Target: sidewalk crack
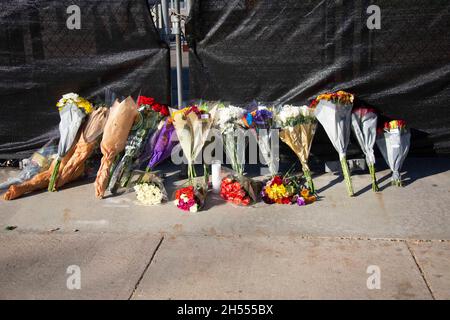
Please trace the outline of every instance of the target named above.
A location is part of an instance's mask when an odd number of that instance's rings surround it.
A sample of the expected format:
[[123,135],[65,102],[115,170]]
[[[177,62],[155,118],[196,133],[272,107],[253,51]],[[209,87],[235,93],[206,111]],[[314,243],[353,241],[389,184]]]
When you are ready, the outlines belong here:
[[161,245],[164,239],[164,235],[159,242],[150,258],[138,280],[135,285],[134,289],[133,290],[128,298],[128,300],[131,300],[135,294],[143,278],[150,266],[153,261],[155,256]]
[[437,300],[436,299],[430,284],[427,279],[425,273],[423,269],[420,265],[417,258],[412,249],[407,241],[405,241],[407,247],[418,269],[420,273],[425,284],[426,285],[433,300]]

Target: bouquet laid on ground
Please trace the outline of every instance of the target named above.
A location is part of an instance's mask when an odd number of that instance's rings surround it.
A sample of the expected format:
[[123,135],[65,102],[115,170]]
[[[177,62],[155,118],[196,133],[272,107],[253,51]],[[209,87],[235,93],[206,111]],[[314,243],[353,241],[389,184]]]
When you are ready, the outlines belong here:
[[168,196],[163,183],[162,179],[153,173],[147,172],[140,178],[138,183],[135,184],[133,188],[136,194],[136,196],[139,202],[144,205],[156,205],[168,200]]
[[173,120],[170,116],[162,123],[160,123],[160,127],[155,131],[147,141],[143,151],[137,162],[137,166],[141,167],[145,164],[145,171],[150,172],[155,169],[156,166],[171,156],[172,151],[178,143],[178,141],[173,124]]
[[293,176],[288,176],[287,174],[284,176],[276,175],[266,183],[261,192],[261,195],[264,202],[268,204],[291,204],[295,203],[300,206],[312,203],[316,201],[317,197],[308,190],[302,183],[301,178]]
[[74,142],[76,141],[78,132],[86,115],[93,111],[93,107],[91,103],[78,95],[74,93],[64,94],[57,104],[61,120],[59,125],[60,137],[56,161],[50,180],[48,187],[48,191],[55,191],[55,187],[58,177],[58,173],[62,158],[66,155],[73,146]]
[[277,120],[280,126],[280,139],[292,149],[299,159],[302,166],[302,169],[309,188],[313,194],[315,190],[308,163],[312,143],[317,127],[317,121],[314,114],[314,109],[310,108],[307,106],[297,106],[285,105],[277,110]]
[[353,196],[353,188],[346,158],[346,153],[350,138],[351,115],[354,97],[352,94],[342,91],[337,91],[339,92],[319,95],[311,104],[311,108],[315,108],[315,113],[317,120],[321,123],[338,154],[340,159],[343,174],[346,184],[349,196]]
[[392,172],[392,184],[396,186],[402,186],[401,176],[400,171],[404,161],[409,151],[410,145],[410,139],[411,135],[406,125],[406,122],[402,120],[393,120],[384,124],[384,128],[380,130],[376,142],[385,160],[389,166]]
[[58,146],[57,145],[57,140],[51,140],[33,154],[30,158],[22,160],[23,168],[17,176],[9,178],[8,180],[0,184],[0,190],[8,189],[11,185],[17,185],[29,180],[41,172],[46,171],[49,167],[52,161],[52,157],[56,156]]
[[75,146],[75,149],[73,154],[62,170],[59,176],[58,182],[56,187],[59,188],[69,182],[74,181],[81,177],[85,172],[87,161],[98,146],[98,141],[103,132],[108,116],[109,110],[107,107],[101,106],[93,111],[89,116],[84,126],[79,139]]
[[136,166],[140,167],[145,163],[145,173],[138,170],[132,172],[132,174],[139,176],[137,183],[133,183],[131,178],[131,185],[134,185],[134,188],[139,201],[147,205],[160,203],[167,200],[167,193],[164,187],[162,178],[151,172],[157,165],[169,157],[173,149],[178,143],[174,127],[172,123],[172,119],[170,117],[163,121],[161,127],[149,139],[146,144],[145,150],[137,162]]
[[103,155],[95,183],[96,194],[97,198],[103,198],[106,189],[109,181],[110,170],[116,156],[117,155],[124,150],[129,133],[137,116],[138,112],[136,104],[130,96],[120,103],[116,100],[110,110],[108,119],[105,125],[101,146],[101,151]]
[[247,206],[257,201],[257,190],[260,189],[259,184],[253,180],[247,177],[243,176],[238,177],[233,175],[230,175],[222,179],[220,192],[220,196],[225,200],[234,204],[238,205]]
[[[75,145],[60,161],[58,171],[58,179],[54,188],[57,189],[68,183],[76,180],[82,176],[85,172],[86,162],[97,146],[98,137],[102,134],[108,113],[108,109],[104,107],[100,107],[89,114],[87,121],[82,127]],[[58,161],[54,160],[50,168],[47,170],[38,174],[32,178],[20,184],[11,186],[4,197],[7,200],[15,199],[27,193],[43,189],[48,187],[50,179]]]
[[361,148],[365,155],[366,160],[369,170],[372,181],[372,190],[376,192],[379,190],[376,177],[375,168],[375,164],[374,147],[376,139],[377,131],[377,116],[376,111],[372,108],[363,107],[359,107],[352,111],[352,128],[354,133]]
[[176,190],[174,204],[180,209],[184,211],[188,211],[194,213],[198,212],[203,206],[206,198],[206,190],[198,186],[189,185],[189,186]]
[[247,113],[245,109],[229,105],[231,106],[219,108],[217,124],[218,128],[221,132],[226,154],[231,163],[234,173],[230,175],[222,180],[220,194],[222,198],[229,202],[239,205],[248,205],[257,200],[258,184],[251,179],[244,176],[245,148],[245,127],[242,118]]
[[136,121],[128,138],[125,148],[125,153],[115,166],[110,179],[109,186],[110,193],[115,193],[120,186],[125,187],[129,180],[131,173],[133,161],[137,159],[141,153],[147,138],[157,129],[159,124],[164,117],[168,116],[169,111],[167,106],[159,104],[152,98],[143,96],[139,96],[138,101],[138,112]]
[[253,133],[257,141],[260,150],[260,154],[263,158],[268,167],[270,175],[273,176],[278,172],[279,157],[277,152],[273,152],[272,148],[273,142],[278,143],[278,136],[273,135],[273,129],[277,129],[272,110],[272,108],[268,108],[260,104],[257,109],[246,113],[243,118],[244,125]]
[[188,182],[189,186],[181,189],[176,192],[175,201],[175,205],[182,210],[194,212],[198,211],[203,205],[206,197],[208,185],[208,177],[205,169],[205,181],[202,183],[197,183],[195,180],[196,175],[194,165],[194,161],[201,152],[207,140],[211,128],[215,120],[217,106],[213,104],[210,108],[207,104],[203,104],[201,108],[195,105],[179,110],[173,110],[172,114],[173,122],[179,141],[181,147],[188,163]]

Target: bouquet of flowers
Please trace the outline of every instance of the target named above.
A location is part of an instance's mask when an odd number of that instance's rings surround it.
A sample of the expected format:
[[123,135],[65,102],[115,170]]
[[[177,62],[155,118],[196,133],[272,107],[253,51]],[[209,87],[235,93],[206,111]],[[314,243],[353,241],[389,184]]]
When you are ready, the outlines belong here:
[[343,91],[339,91],[335,93],[329,93],[320,95],[312,102],[310,107],[315,108],[315,113],[317,120],[321,123],[325,130],[334,147],[339,154],[341,165],[349,196],[353,196],[353,188],[346,158],[346,152],[350,138],[351,114],[354,98],[352,94]]
[[292,176],[288,176],[287,173],[284,177],[276,175],[266,183],[261,192],[261,195],[264,202],[268,204],[291,204],[296,203],[300,206],[311,203],[316,201],[316,196],[310,193],[309,189],[303,186],[300,178]]
[[217,122],[217,126],[221,133],[225,148],[225,152],[231,163],[234,174],[230,175],[222,180],[220,193],[221,197],[227,201],[240,205],[248,205],[252,202],[256,202],[257,198],[257,183],[251,179],[244,177],[245,145],[245,127],[242,119],[246,112],[245,109],[229,105],[231,106],[219,108],[219,114]]
[[139,178],[135,183],[131,177],[129,184],[134,187],[138,200],[142,203],[148,205],[161,203],[163,201],[167,201],[167,193],[164,187],[163,180],[154,173],[151,172],[157,165],[169,157],[173,149],[177,143],[175,131],[171,117],[160,123],[160,128],[147,140],[145,150],[141,156],[136,162],[135,167],[141,167],[141,165],[147,162],[145,172],[138,170],[133,171],[131,175],[132,176],[137,174]]
[[[74,147],[61,159],[58,171],[59,176],[55,188],[59,188],[68,183],[76,180],[84,174],[87,160],[91,155],[97,146],[97,139],[101,134],[107,119],[108,109],[104,107],[100,107],[92,112],[83,126],[82,130]],[[48,187],[50,178],[56,165],[56,160],[54,160],[50,168],[38,174],[32,178],[20,184],[11,186],[4,197],[7,200],[13,200],[27,193]]]
[[156,175],[152,173],[147,172],[140,178],[138,183],[135,184],[133,188],[136,194],[136,196],[139,202],[144,205],[156,205],[168,200],[167,192],[166,191],[162,179]]
[[138,101],[138,115],[136,121],[128,138],[124,154],[118,163],[115,167],[110,179],[109,186],[110,193],[115,193],[120,185],[124,186],[128,183],[131,171],[131,167],[134,160],[140,155],[147,137],[153,133],[157,128],[162,119],[168,115],[169,113],[168,107],[155,102],[153,98],[143,96],[139,96]]
[[207,192],[205,188],[201,188],[197,186],[189,185],[189,186],[176,190],[174,204],[180,209],[184,211],[188,211],[194,213],[198,212],[203,206],[206,198],[206,192]]
[[17,185],[31,179],[39,173],[47,170],[51,163],[53,158],[56,154],[57,150],[57,143],[53,138],[41,148],[35,152],[33,154],[29,159],[22,159],[23,167],[19,174],[15,177],[10,178],[6,181],[0,184],[0,190],[8,189],[11,185]]
[[377,115],[375,110],[371,108],[365,107],[360,107],[352,110],[352,128],[355,135],[361,148],[364,153],[366,158],[366,162],[368,166],[372,181],[372,190],[376,192],[379,191],[375,171],[375,164],[374,147],[376,139],[377,131]]
[[96,194],[97,198],[102,198],[108,185],[110,170],[116,155],[123,151],[126,145],[127,138],[137,116],[138,112],[136,104],[130,96],[120,103],[116,100],[110,110],[108,118],[105,125],[101,146],[101,151],[103,155],[95,183]]
[[86,115],[93,111],[93,107],[91,103],[78,95],[74,93],[64,94],[57,104],[61,120],[59,125],[60,137],[56,162],[50,180],[48,187],[48,191],[55,191],[55,187],[58,177],[58,173],[62,158],[66,155],[73,145],[76,140],[79,129]]
[[300,160],[305,178],[306,178],[309,189],[314,194],[315,190],[308,163],[312,142],[317,128],[317,121],[314,115],[314,109],[310,108],[307,106],[296,106],[286,105],[277,110],[277,120],[280,125],[280,138],[285,143],[293,150]]
[[76,180],[85,173],[86,165],[87,161],[98,146],[98,142],[99,138],[102,134],[108,117],[109,109],[104,106],[100,106],[90,114],[84,126],[80,137],[77,143],[76,142],[74,153],[61,171],[56,188],[59,188],[68,183]]
[[238,177],[230,175],[222,179],[220,193],[221,197],[228,202],[232,202],[233,204],[247,206],[255,201],[256,203],[257,195],[256,191],[259,187],[258,183],[251,179],[247,177],[243,176]]
[[176,136],[175,129],[173,125],[173,119],[169,116],[164,122],[160,123],[160,126],[147,141],[143,151],[137,162],[137,166],[140,167],[146,163],[145,168],[145,172],[151,172],[158,164],[162,162],[170,156],[173,149],[178,143]]
[[406,126],[406,122],[402,120],[393,120],[385,123],[383,131],[380,129],[376,142],[385,160],[389,166],[392,172],[392,184],[396,186],[402,186],[401,176],[400,171],[404,161],[409,151],[410,145],[410,139],[411,135]]
[[272,129],[276,129],[276,124],[272,110],[260,104],[257,109],[246,113],[242,119],[245,127],[253,133],[258,143],[260,149],[260,153],[268,166],[270,175],[273,176],[278,172],[278,166],[279,158],[274,156],[274,153],[272,147],[273,142],[278,143],[278,137],[274,140]]
[[176,192],[175,203],[177,207],[183,210],[188,210],[192,212],[198,210],[203,206],[207,191],[207,175],[205,169],[205,182],[201,184],[196,184],[194,180],[196,176],[194,165],[194,161],[201,152],[205,144],[212,126],[215,120],[216,111],[217,105],[210,107],[205,103],[200,107],[196,105],[190,106],[180,110],[172,110],[173,125],[176,131],[180,145],[187,160],[188,164],[188,182],[189,186],[181,189]]

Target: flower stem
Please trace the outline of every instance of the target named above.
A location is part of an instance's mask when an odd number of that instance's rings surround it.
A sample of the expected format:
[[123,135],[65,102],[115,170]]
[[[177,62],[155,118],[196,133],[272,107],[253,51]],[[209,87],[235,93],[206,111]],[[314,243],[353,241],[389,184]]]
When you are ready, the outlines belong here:
[[354,195],[352,183],[350,175],[349,170],[347,163],[346,157],[345,156],[341,158],[341,165],[344,178],[347,188],[348,194],[351,198]]
[[372,189],[374,192],[378,192],[379,190],[379,188],[377,182],[376,173],[374,164],[368,164],[368,166],[370,174],[372,181]]
[[304,169],[303,168],[304,175],[306,179],[307,183],[308,186],[311,193],[314,194],[316,193],[313,181],[312,179],[310,170]]
[[193,185],[194,181],[194,179],[196,176],[195,167],[194,169],[194,164],[190,163],[188,163],[188,180],[191,185]]
[[56,188],[55,188],[58,177],[59,169],[60,167],[61,159],[57,159],[55,166],[52,173],[51,177],[49,181],[48,190],[50,192],[52,192],[56,191]]

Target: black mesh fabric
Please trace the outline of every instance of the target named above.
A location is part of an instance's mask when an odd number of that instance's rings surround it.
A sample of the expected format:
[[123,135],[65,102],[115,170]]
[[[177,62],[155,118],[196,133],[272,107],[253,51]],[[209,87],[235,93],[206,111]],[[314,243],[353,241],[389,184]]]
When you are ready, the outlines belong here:
[[[253,100],[307,104],[315,96],[326,91],[347,90],[392,118],[405,119],[413,129],[412,152],[420,154],[450,153],[450,2],[444,1],[406,0],[402,1],[382,0],[373,1],[363,0],[196,0],[188,24],[190,51],[190,98],[220,99],[238,103],[243,103]],[[369,30],[366,23],[369,16],[366,11],[371,4],[377,4],[381,10],[381,29]],[[318,154],[333,151],[330,144],[322,150],[319,144],[327,142],[321,129],[313,145],[312,152]]]
[[[42,144],[50,137],[58,134],[56,129],[59,119],[56,103],[62,94],[74,91],[85,97],[95,100],[101,97],[106,86],[121,95],[136,95],[140,90],[143,94],[152,96],[164,103],[170,103],[169,52],[167,45],[161,41],[151,18],[146,0],[1,0],[0,8],[0,158],[20,158]],[[78,5],[81,11],[81,30],[68,30],[66,22],[70,16],[66,9],[71,5]]]

